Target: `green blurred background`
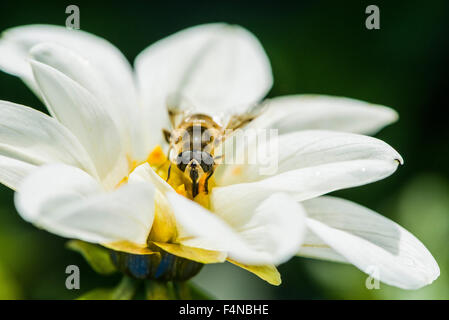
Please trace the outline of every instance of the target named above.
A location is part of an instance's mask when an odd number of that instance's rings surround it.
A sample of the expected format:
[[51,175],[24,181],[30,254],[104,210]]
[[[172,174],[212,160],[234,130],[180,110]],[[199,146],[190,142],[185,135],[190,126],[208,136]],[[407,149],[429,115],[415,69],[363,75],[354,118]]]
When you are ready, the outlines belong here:
[[[283,278],[282,286],[273,287],[244,271],[227,264],[206,266],[194,281],[219,298],[268,299],[408,299],[449,299],[449,253],[447,246],[449,235],[449,170],[447,102],[448,85],[446,60],[449,56],[449,1],[393,1],[388,2],[340,1],[297,1],[293,2],[243,1],[212,2],[192,1],[173,2],[133,1],[108,2],[104,1],[38,2],[11,0],[0,3],[0,30],[15,26],[36,23],[65,25],[65,7],[70,4],[79,5],[81,13],[81,29],[97,34],[109,40],[121,49],[131,62],[139,52],[154,41],[186,27],[202,23],[222,21],[242,25],[254,33],[261,41],[271,61],[275,80],[270,96],[300,93],[316,93],[345,96],[391,106],[399,112],[401,121],[381,131],[377,136],[395,147],[405,159],[405,164],[392,177],[371,185],[337,192],[341,196],[365,205],[396,221],[417,236],[432,252],[441,267],[441,276],[433,285],[417,291],[405,291],[381,284],[379,291],[365,289],[365,275],[353,266],[300,258],[295,258],[279,268]],[[65,248],[66,240],[40,230],[23,221],[15,211],[12,191],[0,185],[0,298],[71,299],[93,288],[113,286],[119,281],[119,276],[104,277],[96,275],[79,255]],[[0,72],[0,98],[44,110],[41,104],[19,79]],[[71,263],[81,268],[81,289],[70,291],[65,288],[65,267]],[[380,7],[381,30],[365,29],[365,7],[371,3]]]

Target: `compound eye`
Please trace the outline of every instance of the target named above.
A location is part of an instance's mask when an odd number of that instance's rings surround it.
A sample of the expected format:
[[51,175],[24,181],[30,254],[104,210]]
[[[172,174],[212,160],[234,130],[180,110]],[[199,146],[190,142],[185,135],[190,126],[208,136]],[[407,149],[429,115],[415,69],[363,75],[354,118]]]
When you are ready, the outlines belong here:
[[202,168],[204,172],[208,172],[211,171],[214,163],[214,159],[213,158],[210,154],[206,152],[202,152],[201,155],[201,161],[200,163]]
[[203,142],[208,143],[209,143],[213,142],[215,138],[213,133],[215,133],[210,129],[208,129],[204,131],[203,136]]
[[213,135],[208,131],[210,130],[206,130],[203,135],[205,141],[210,142],[213,140]]
[[190,151],[186,151],[178,154],[178,155],[176,158],[176,164],[179,169],[184,172],[188,163],[189,163],[192,158],[192,152]]

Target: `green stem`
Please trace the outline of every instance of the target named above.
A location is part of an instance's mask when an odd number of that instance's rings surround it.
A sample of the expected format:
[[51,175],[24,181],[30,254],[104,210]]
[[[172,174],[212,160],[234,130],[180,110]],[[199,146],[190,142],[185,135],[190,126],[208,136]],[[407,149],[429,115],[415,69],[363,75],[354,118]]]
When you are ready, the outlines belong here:
[[179,300],[190,300],[193,298],[192,297],[189,285],[188,284],[186,281],[181,281],[183,282],[174,282],[173,284],[175,292]]
[[150,280],[146,282],[146,299],[149,300],[176,300],[177,298],[173,287],[173,283],[169,282],[165,282],[153,280],[153,281]]
[[111,298],[117,300],[130,300],[135,294],[137,290],[139,285],[139,281],[130,277],[126,276],[124,276],[121,281],[111,294]]

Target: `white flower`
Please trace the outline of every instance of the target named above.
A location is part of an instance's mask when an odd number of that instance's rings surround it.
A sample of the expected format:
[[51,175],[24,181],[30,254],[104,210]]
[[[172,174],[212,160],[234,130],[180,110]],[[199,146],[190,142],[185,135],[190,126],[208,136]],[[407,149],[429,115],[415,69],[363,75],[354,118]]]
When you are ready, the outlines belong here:
[[266,111],[250,125],[254,128],[279,128],[280,163],[278,172],[272,176],[259,176],[258,165],[225,165],[215,175],[215,185],[210,194],[194,202],[174,192],[174,185],[164,181],[166,159],[159,145],[163,145],[161,130],[169,125],[166,110],[167,99],[174,93],[188,98],[197,111],[215,115],[243,111],[262,100],[272,86],[271,68],[262,47],[252,34],[240,27],[221,24],[210,24],[187,29],[151,45],[138,56],[135,63],[135,74],[123,55],[108,41],[87,33],[54,26],[32,25],[7,30],[0,40],[0,68],[21,78],[47,106],[51,117],[30,108],[8,102],[0,102],[0,182],[17,191],[15,198],[16,207],[24,219],[58,235],[100,244],[116,250],[141,254],[153,254],[149,242],[173,254],[203,263],[230,261],[253,272],[273,284],[280,284],[280,278],[274,266],[286,261],[296,254],[311,257],[351,263],[363,271],[375,265],[381,281],[403,288],[414,289],[430,283],[439,276],[439,267],[429,252],[414,236],[393,222],[363,207],[348,201],[322,195],[339,189],[357,186],[383,179],[393,173],[402,159],[394,149],[380,140],[362,135],[374,133],[397,119],[396,113],[388,108],[351,99],[326,96],[300,95],[270,99]]

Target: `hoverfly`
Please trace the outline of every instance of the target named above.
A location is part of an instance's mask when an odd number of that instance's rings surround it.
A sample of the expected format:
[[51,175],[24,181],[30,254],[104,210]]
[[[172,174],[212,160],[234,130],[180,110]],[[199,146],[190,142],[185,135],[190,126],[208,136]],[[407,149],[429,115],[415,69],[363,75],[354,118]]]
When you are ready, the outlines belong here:
[[211,115],[195,112],[190,109],[182,109],[178,107],[172,107],[168,106],[167,109],[172,130],[163,129],[163,134],[166,141],[169,145],[168,156],[170,163],[168,170],[167,182],[169,179],[172,166],[176,166],[183,174],[183,176],[191,187],[191,193],[193,198],[198,195],[200,183],[204,183],[204,190],[206,194],[209,192],[209,180],[212,176],[218,164],[217,160],[222,158],[224,155],[215,156],[215,152],[217,148],[230,134],[234,130],[242,128],[256,118],[259,113],[253,112],[248,112],[243,114],[228,116],[227,121],[217,120]]

